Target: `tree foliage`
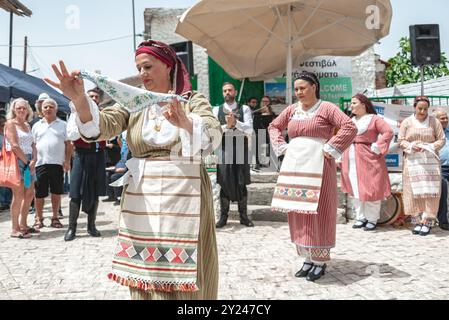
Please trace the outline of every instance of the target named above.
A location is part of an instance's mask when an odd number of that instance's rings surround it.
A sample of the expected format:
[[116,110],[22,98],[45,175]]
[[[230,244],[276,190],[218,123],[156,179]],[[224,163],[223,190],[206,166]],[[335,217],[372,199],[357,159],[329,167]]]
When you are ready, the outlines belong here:
[[[399,85],[419,82],[421,78],[421,74],[420,67],[414,66],[412,65],[411,56],[411,45],[408,37],[402,37],[399,42],[400,46],[400,51],[392,58],[388,60],[389,65],[387,68],[385,73],[388,87],[392,87],[395,85]],[[449,75],[449,70],[447,66],[448,60],[444,51],[441,55],[441,65],[425,66],[424,69],[424,80],[429,80]]]

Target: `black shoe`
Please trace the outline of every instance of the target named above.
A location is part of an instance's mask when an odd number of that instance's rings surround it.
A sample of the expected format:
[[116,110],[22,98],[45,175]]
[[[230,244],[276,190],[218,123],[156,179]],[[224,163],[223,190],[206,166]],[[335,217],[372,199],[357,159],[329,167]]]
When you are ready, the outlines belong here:
[[71,241],[75,239],[76,235],[76,230],[71,228],[69,228],[65,234],[64,239],[66,241]]
[[113,204],[115,206],[119,206],[120,204],[120,200],[116,200]]
[[364,231],[374,231],[376,228],[376,224],[374,224],[370,222],[368,222],[364,228]]
[[366,226],[368,222],[367,220],[363,221],[359,220],[357,220],[355,224],[351,227],[354,229],[360,229]]
[[244,225],[248,227],[254,227],[254,223],[248,218],[244,218],[240,220],[240,224]]
[[418,224],[413,228],[412,233],[413,234],[415,235],[420,234],[422,226],[421,224]]
[[[302,278],[302,277],[306,277],[313,268],[313,263],[304,262],[304,263],[301,269],[297,272],[296,271],[295,277]],[[306,264],[308,266],[312,266],[307,269],[305,269]]]
[[88,234],[93,237],[101,237],[101,233],[95,228],[95,226],[87,230]]
[[[429,229],[426,231],[422,231],[422,229],[419,233],[419,235],[423,236],[427,236],[430,232],[432,228],[430,227],[426,227]],[[425,227],[424,225],[423,227]]]
[[102,200],[102,202],[113,202],[117,201],[117,199],[113,197],[109,197],[107,198]]
[[228,217],[223,215],[219,218],[221,219],[216,223],[216,228],[220,228],[224,227],[227,223],[227,219]]
[[[316,265],[311,269],[306,278],[307,281],[309,281],[313,282],[319,279],[325,274],[326,264],[325,264],[321,266]],[[321,268],[321,271],[317,274],[315,274],[315,270],[318,268]]]
[[99,203],[98,201],[95,201],[93,208],[87,213],[88,217],[87,218],[87,231],[90,236],[95,237],[101,237],[101,233],[97,230],[95,225],[97,212],[98,207]]
[[440,229],[441,229],[449,231],[449,224],[441,224],[439,225]]

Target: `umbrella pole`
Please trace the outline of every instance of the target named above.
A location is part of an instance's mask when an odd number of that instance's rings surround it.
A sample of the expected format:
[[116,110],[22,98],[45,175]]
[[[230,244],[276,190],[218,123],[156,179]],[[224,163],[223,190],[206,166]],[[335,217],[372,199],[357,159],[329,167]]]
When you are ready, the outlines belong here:
[[241,85],[239,94],[238,101],[240,104],[241,100],[241,99],[243,91],[246,78],[244,78]]
[[288,14],[287,12],[288,24],[288,33],[287,52],[286,79],[286,101],[287,105],[291,105],[292,103],[292,47],[291,26],[291,8],[289,5]]
[[9,47],[9,66],[11,69],[12,65],[12,60],[13,36],[13,16],[14,14],[12,10],[10,12],[10,30]]

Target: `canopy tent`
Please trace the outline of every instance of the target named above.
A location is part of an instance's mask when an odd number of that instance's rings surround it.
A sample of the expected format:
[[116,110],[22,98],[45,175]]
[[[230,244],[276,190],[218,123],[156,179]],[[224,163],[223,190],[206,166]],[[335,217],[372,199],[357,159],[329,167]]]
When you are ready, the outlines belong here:
[[7,103],[12,99],[22,97],[31,103],[29,104],[34,104],[40,94],[44,92],[48,93],[50,97],[57,102],[59,111],[65,112],[66,114],[70,113],[69,103],[69,99],[45,83],[42,79],[27,74],[16,69],[10,68],[0,63],[0,102]]
[[0,8],[6,10],[4,11],[11,12],[19,16],[26,16],[30,17],[32,15],[32,11],[20,2],[16,0],[0,0]]
[[389,33],[392,14],[392,8],[389,0],[272,0],[200,0],[180,17],[175,32],[206,49],[207,53],[232,76],[238,79],[265,80],[285,73],[287,78],[287,101],[291,100],[291,77],[293,66],[298,66],[300,62],[312,57],[325,55],[342,56],[355,56],[363,52]]

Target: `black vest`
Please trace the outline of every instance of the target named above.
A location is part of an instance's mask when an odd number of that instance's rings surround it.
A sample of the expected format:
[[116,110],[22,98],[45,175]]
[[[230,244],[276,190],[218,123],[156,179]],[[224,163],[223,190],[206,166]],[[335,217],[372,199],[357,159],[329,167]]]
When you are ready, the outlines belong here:
[[[223,105],[219,107],[218,120],[219,120],[221,125],[225,125],[227,124],[226,119],[226,115],[227,115],[224,110],[224,103]],[[241,122],[244,122],[243,107],[242,105],[238,104],[237,103],[236,115],[237,115],[236,119]]]
[[[221,161],[217,166],[217,181],[220,185],[222,189],[221,189],[228,199],[232,201],[239,201],[244,197],[244,193],[245,186],[251,183],[250,176],[250,168],[248,160],[248,139],[243,132],[234,129],[233,131],[228,131],[223,133],[221,147],[218,152],[219,157]],[[234,111],[236,115],[236,120],[244,123],[243,106],[238,104],[236,109]],[[218,118],[221,125],[226,125],[226,114],[224,110],[224,105],[219,107]],[[233,149],[231,154],[229,149]],[[224,142],[228,139],[227,143]]]

